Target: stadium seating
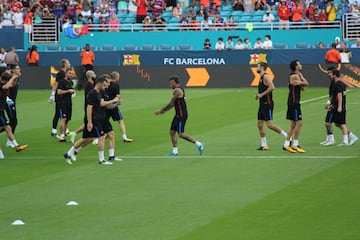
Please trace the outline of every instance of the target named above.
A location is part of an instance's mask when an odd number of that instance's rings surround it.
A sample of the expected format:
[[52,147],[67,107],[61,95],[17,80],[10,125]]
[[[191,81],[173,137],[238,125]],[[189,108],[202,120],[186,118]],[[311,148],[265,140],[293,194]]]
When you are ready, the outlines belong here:
[[127,44],[122,46],[122,50],[127,51],[132,51],[137,50],[137,46],[136,46],[133,44]]
[[45,47],[45,51],[60,51],[61,49],[61,47],[59,45],[55,44],[49,44],[51,45],[46,45]]
[[174,50],[174,46],[173,46],[170,44],[162,44],[159,46],[159,50]]
[[194,47],[190,44],[180,44],[177,46],[177,50],[192,50],[193,48]]
[[310,44],[305,42],[298,42],[297,44],[296,42],[294,48],[299,49],[303,49],[310,48]]
[[63,51],[80,51],[80,47],[74,44],[72,44],[64,46]]
[[103,51],[112,51],[116,50],[116,46],[115,46],[111,44],[106,44],[101,46],[100,45],[100,50]]
[[154,50],[155,50],[155,46],[151,44],[145,44],[141,46],[141,50],[149,51]]
[[273,46],[274,49],[284,49],[288,48],[287,44],[283,43],[274,43]]

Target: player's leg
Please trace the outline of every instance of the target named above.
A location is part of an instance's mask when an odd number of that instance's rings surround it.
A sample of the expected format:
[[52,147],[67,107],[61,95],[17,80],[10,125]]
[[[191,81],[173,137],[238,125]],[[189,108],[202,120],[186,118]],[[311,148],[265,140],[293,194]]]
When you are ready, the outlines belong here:
[[292,137],[294,132],[295,126],[296,124],[294,120],[291,120],[291,122],[288,130],[286,139],[284,143],[283,150],[293,153],[297,152],[295,150],[291,148],[290,144],[290,140]]
[[336,124],[336,125],[341,131],[343,138],[343,139],[342,143],[337,146],[345,146],[349,145],[348,140],[348,130],[346,124],[342,124],[342,123],[340,124]]
[[348,135],[348,136],[350,139],[349,145],[353,145],[358,139],[358,138],[349,128],[347,129]]
[[177,130],[179,137],[196,145],[199,151],[200,155],[203,153],[203,144],[200,142],[196,140],[190,136],[186,134],[185,135],[185,130],[186,118],[180,118],[178,122]]
[[52,122],[52,127],[51,136],[56,137],[57,135],[57,127],[60,116],[59,107],[58,108],[58,103],[55,102],[55,111],[54,116]]
[[127,137],[125,124],[124,121],[123,116],[121,112],[118,108],[115,108],[113,111],[112,117],[114,121],[118,121],[121,134],[122,134],[122,138],[124,142],[129,142],[129,143],[133,141],[133,139]]
[[74,143],[75,141],[76,136],[84,130],[85,126],[83,123],[80,127],[73,132],[72,131],[71,138],[71,142]]
[[324,123],[326,130],[327,135],[326,140],[320,143],[322,145],[329,146],[335,144],[335,141],[332,127],[333,117],[333,113],[332,111],[328,111],[325,118],[325,123]]
[[104,135],[98,138],[98,145],[97,143],[98,150],[99,164],[109,165],[113,164],[110,162],[105,160],[104,150],[105,144],[105,140],[107,136],[107,134]]
[[266,132],[265,134],[264,124],[264,120],[258,120],[257,125],[259,133],[261,140],[261,144],[259,148],[256,150],[267,150],[269,149],[267,145]]

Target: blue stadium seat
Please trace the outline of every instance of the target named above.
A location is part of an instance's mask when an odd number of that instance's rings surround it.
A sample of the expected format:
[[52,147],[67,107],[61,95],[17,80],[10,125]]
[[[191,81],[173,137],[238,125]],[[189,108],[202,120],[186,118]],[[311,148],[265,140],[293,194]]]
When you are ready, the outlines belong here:
[[61,49],[61,47],[59,45],[55,44],[49,44],[51,45],[46,45],[45,47],[45,51],[60,51]]
[[190,44],[179,44],[177,47],[178,50],[192,50],[193,48],[194,47]]
[[162,44],[159,46],[159,50],[174,50],[174,46],[173,46],[170,44]]
[[72,44],[64,46],[63,51],[80,51],[80,47],[74,44]]
[[123,21],[124,24],[131,24],[136,23],[136,18],[134,17],[126,17]]
[[240,17],[239,22],[252,22],[252,16],[244,16],[244,15]]
[[137,47],[133,44],[126,44],[122,46],[122,50],[127,51],[132,51],[137,50]]
[[257,15],[255,16],[253,16],[252,19],[253,22],[262,22],[263,18],[263,16]]
[[273,49],[284,49],[288,48],[287,44],[283,43],[274,43],[273,45]]
[[223,5],[221,9],[221,14],[222,12],[223,11],[232,11],[232,5],[230,4],[228,5]]
[[296,42],[294,48],[299,49],[305,49],[310,48],[310,44],[305,42],[298,42],[297,44]]
[[155,50],[155,46],[152,44],[145,44],[141,46],[141,50],[143,50],[148,51]]
[[116,50],[116,46],[115,46],[111,44],[105,44],[101,46],[100,45],[100,50],[103,51],[112,51]]
[[266,11],[260,10],[259,11],[255,11],[253,12],[253,16],[262,16],[263,17],[266,13]]
[[90,50],[93,51],[98,51],[98,47],[93,45],[90,45]]
[[236,16],[242,16],[243,14],[243,12],[241,11],[232,11],[232,15],[235,17]]

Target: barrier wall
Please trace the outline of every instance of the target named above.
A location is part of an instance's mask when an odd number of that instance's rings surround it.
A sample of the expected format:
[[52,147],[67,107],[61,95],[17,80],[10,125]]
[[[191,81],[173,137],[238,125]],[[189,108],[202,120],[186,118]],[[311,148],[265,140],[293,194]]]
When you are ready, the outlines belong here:
[[[114,71],[120,72],[121,77],[120,84],[122,88],[168,88],[168,77],[175,74],[179,75],[184,86],[191,87],[222,88],[237,88],[257,86],[260,76],[256,72],[256,67],[247,65],[225,65],[221,66],[169,66],[165,67],[153,66],[133,66],[121,67],[117,66],[99,67],[95,68],[97,75]],[[20,89],[50,89],[50,80],[55,77],[57,71],[55,67],[24,67],[22,70],[22,76],[20,82]],[[311,87],[327,87],[330,83],[324,70],[328,66],[316,64],[303,65],[303,73],[310,83]],[[267,71],[277,87],[283,87],[287,86],[288,75],[290,71],[288,65],[283,65],[270,65]],[[348,87],[354,86],[360,87],[359,79],[360,71],[360,67],[353,65],[338,65],[337,67],[344,73],[344,77],[347,82]],[[77,79],[80,79],[81,74],[81,68],[77,66],[76,71]]]

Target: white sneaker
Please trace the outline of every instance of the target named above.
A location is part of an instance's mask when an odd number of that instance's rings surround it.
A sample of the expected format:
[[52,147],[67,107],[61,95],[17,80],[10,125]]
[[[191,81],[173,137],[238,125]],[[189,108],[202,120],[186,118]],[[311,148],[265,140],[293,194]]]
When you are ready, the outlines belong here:
[[349,145],[353,145],[358,139],[358,137],[356,136],[352,138],[351,137],[349,144]]
[[99,164],[106,165],[111,165],[114,163],[104,160],[100,161],[99,160]]
[[325,141],[320,142],[320,145],[324,145],[328,142],[327,138]]
[[71,165],[72,163],[71,157],[66,153],[64,155],[65,160],[67,164]]
[[72,161],[76,161],[77,159],[76,153],[75,153],[70,156],[70,157]]
[[346,143],[340,143],[342,144],[338,144],[337,146],[341,147],[345,147],[350,145]]
[[335,144],[335,141],[327,141],[326,143],[322,144],[322,145],[326,146],[330,146]]
[[15,144],[14,146],[11,142],[7,142],[6,145],[6,147],[11,148],[15,148]]
[[75,139],[77,134],[74,132],[72,132],[71,137],[71,141],[74,145]]
[[98,143],[98,138],[95,138],[92,143],[92,144],[97,145]]
[[109,156],[109,161],[124,161],[122,159],[116,156],[111,156],[110,158]]

